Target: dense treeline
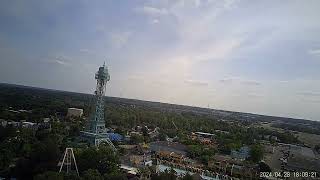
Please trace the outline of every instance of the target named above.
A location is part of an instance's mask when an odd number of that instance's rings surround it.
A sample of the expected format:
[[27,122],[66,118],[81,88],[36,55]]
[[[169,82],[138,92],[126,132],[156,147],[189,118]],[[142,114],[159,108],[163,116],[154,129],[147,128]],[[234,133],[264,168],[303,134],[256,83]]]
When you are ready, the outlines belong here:
[[[63,174],[57,174],[57,164],[67,146],[74,146],[73,142],[84,127],[85,120],[81,119],[72,120],[64,118],[68,107],[75,107],[84,109],[84,113],[87,118],[93,108],[94,96],[85,94],[65,92],[32,88],[24,88],[16,86],[8,86],[0,85],[0,119],[19,121],[24,120],[32,122],[41,122],[44,117],[52,117],[52,131],[42,130],[35,131],[30,129],[7,127],[0,127],[0,176],[9,177],[16,177],[20,179],[47,179],[51,176],[55,179],[77,179],[77,176],[67,177]],[[164,140],[168,137],[178,137],[179,141],[187,145],[189,156],[205,164],[209,161],[216,152],[227,154],[233,149],[238,149],[244,145],[248,145],[253,148],[251,161],[257,162],[262,158],[263,153],[257,141],[264,139],[264,136],[271,135],[277,136],[281,142],[290,143],[299,143],[296,137],[289,133],[281,133],[261,128],[252,127],[250,121],[237,121],[238,113],[230,113],[235,115],[223,120],[218,116],[205,112],[198,113],[194,111],[177,111],[156,107],[156,103],[149,102],[145,104],[141,102],[130,105],[129,100],[120,101],[116,98],[106,98],[106,110],[105,117],[107,125],[117,125],[116,131],[123,134],[138,125],[151,128],[160,127],[160,140]],[[81,178],[88,179],[92,178],[101,179],[125,179],[119,171],[118,163],[119,159],[117,154],[111,153],[109,148],[105,147],[98,150],[93,148],[80,148],[75,151],[78,161]],[[191,141],[188,137],[192,131],[201,131],[216,134],[217,147],[208,147],[197,141]],[[144,130],[143,136],[132,136],[133,143],[149,142],[150,138]],[[153,179],[174,178],[172,173],[167,172],[158,176],[154,174]],[[15,113],[9,111],[10,107],[14,110],[23,109],[32,111]],[[181,106],[168,105],[174,109]]]
[[1,127],[0,132],[7,132],[5,133],[1,133],[1,151],[0,155],[1,163],[1,175],[7,177],[16,177],[20,179],[32,179],[33,175],[49,170],[56,170],[57,160],[59,160],[62,151],[65,146],[65,142],[63,138],[63,135],[49,132],[47,130],[35,132],[33,130],[22,128],[4,127],[6,128]]
[[312,134],[316,134],[320,135],[320,126],[315,126],[309,127],[311,126],[305,126],[304,124],[300,124],[296,125],[294,124],[280,123],[276,123],[278,124],[273,124],[272,127],[280,128],[282,129],[295,131],[308,133]]

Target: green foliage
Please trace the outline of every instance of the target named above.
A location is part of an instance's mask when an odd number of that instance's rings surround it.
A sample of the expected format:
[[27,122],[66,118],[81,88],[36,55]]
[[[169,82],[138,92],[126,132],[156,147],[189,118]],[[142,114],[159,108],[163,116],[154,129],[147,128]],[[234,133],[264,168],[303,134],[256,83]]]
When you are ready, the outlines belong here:
[[193,178],[188,172],[186,175],[181,178],[181,180],[193,180]]
[[314,149],[319,153],[320,153],[320,144],[316,145],[315,145]]
[[9,150],[5,147],[0,147],[0,169],[5,169],[9,167],[10,163],[11,163],[14,156],[14,153]]
[[76,137],[80,135],[80,131],[82,130],[82,126],[81,128],[82,124],[78,121],[75,121],[77,122],[71,124],[70,126],[69,135],[70,136]]
[[[299,144],[301,143],[296,136],[292,133],[288,131],[284,132],[279,132],[277,131],[264,128],[256,128],[255,131],[263,137],[265,137],[267,135],[274,136],[278,138],[280,142],[284,143],[293,144]],[[272,142],[270,143],[274,143],[274,141],[269,139]]]
[[147,179],[148,179],[149,176],[151,172],[149,168],[147,167],[143,167],[138,169],[138,173],[140,177],[140,179],[144,179],[142,180]]
[[[175,180],[179,178],[177,178],[176,173],[173,169],[168,170],[170,171],[166,170],[163,172],[156,174],[152,174],[151,179],[152,180]],[[188,172],[186,175],[180,178],[179,179],[184,180],[193,180],[193,178]]]
[[9,127],[4,127],[0,126],[0,142],[3,142],[6,138],[11,137],[13,137],[17,135],[17,131],[18,129],[13,127],[7,126]]
[[76,152],[77,160],[80,173],[85,171],[89,169],[96,169],[102,174],[109,174],[114,173],[119,171],[119,160],[118,155],[114,153],[112,149],[109,147],[104,145],[100,145],[99,148],[92,147],[82,150]]
[[104,174],[104,179],[107,180],[127,180],[127,177],[125,176],[126,175],[120,172],[113,172],[109,174]]
[[142,132],[143,136],[148,136],[148,131],[146,127],[144,125],[142,128]]
[[270,165],[265,164],[267,163],[261,162],[259,164],[259,171],[262,172],[271,172],[272,171],[270,167],[268,166]]
[[200,156],[200,155],[202,152],[202,147],[199,145],[189,145],[188,148],[188,156],[192,158],[194,158]]
[[64,179],[67,180],[81,180],[81,176],[80,178],[75,171],[73,171],[68,173],[64,172],[61,172],[61,174],[63,174]]
[[56,172],[51,171],[47,171],[41,174],[36,175],[34,178],[34,180],[62,180],[64,179],[62,175]]
[[[52,131],[40,130],[36,132],[31,130],[8,127],[4,128],[0,126],[0,176],[3,170],[10,165],[17,165],[9,171],[12,175],[21,179],[31,179],[34,174],[39,174],[39,177],[43,177],[46,172],[56,170],[56,165],[67,145],[67,140],[77,137],[80,131],[83,127],[83,122],[79,119],[73,120],[64,118],[68,107],[72,107],[83,108],[86,116],[93,110],[91,105],[93,102],[94,97],[90,95],[23,88],[0,88],[0,119],[9,119],[17,121],[24,119],[31,122],[39,122],[45,117],[52,117],[56,120],[60,119],[60,122],[52,122]],[[197,159],[205,163],[213,156],[216,150],[205,146],[196,141],[191,140],[187,135],[193,131],[202,131],[216,134],[216,139],[219,145],[218,150],[223,153],[229,154],[231,149],[239,149],[243,144],[252,145],[251,160],[257,162],[262,159],[263,153],[262,148],[258,145],[254,145],[255,141],[261,139],[261,135],[273,135],[278,137],[282,143],[299,143],[298,139],[292,134],[287,132],[283,133],[273,131],[261,128],[244,128],[249,126],[251,122],[244,122],[230,123],[230,121],[218,121],[218,119],[226,118],[217,115],[196,113],[192,112],[181,112],[178,105],[168,109],[170,105],[156,104],[131,100],[112,98],[106,98],[106,115],[108,125],[117,125],[119,128],[115,131],[123,134],[129,129],[138,125],[160,128],[160,140],[165,140],[166,134],[170,137],[179,136],[179,141],[188,146],[188,154],[192,157]],[[123,179],[124,177],[119,170],[118,164],[119,162],[118,155],[114,154],[109,148],[101,146],[99,149],[94,148],[80,149],[76,151],[76,156],[80,173],[83,175],[93,174],[106,179]],[[143,136],[138,135],[134,135],[130,138],[134,144],[151,141],[145,128],[143,130]],[[166,172],[153,176],[153,179],[175,179],[174,173],[170,172]],[[23,109],[32,110],[32,113],[13,114],[5,110],[11,106],[15,109]],[[228,120],[237,120],[237,114],[228,116]],[[215,132],[215,130],[222,130],[230,132],[229,134]],[[177,130],[172,123],[173,121],[179,130]],[[188,111],[188,106],[183,108]],[[315,147],[319,150],[320,146]],[[170,111],[176,109],[177,111]]]
[[54,134],[42,133],[36,133],[32,129],[17,128],[7,127],[3,130],[8,133],[4,136],[2,136],[3,140],[0,144],[0,172],[6,169],[9,170],[9,165],[13,167],[10,170],[11,176],[26,179],[30,179],[34,174],[38,174],[50,170],[55,170],[57,161],[59,159],[60,153],[59,142]]
[[215,150],[211,148],[207,147],[203,145],[189,145],[188,148],[188,155],[189,157],[201,160],[203,163],[207,164],[211,157],[215,154]]
[[176,172],[172,169],[168,170],[170,171],[165,170],[165,171],[158,174],[154,174],[151,176],[151,180],[175,180],[177,179]]
[[261,146],[262,145],[256,144],[252,146],[251,145],[250,158],[253,162],[259,162],[263,157],[263,147]]
[[84,180],[103,180],[103,177],[97,169],[89,169],[85,171],[84,171],[83,175],[81,179]]
[[21,159],[17,165],[17,170],[18,176],[24,176],[25,172],[27,177],[31,171],[33,174],[37,174],[49,170],[56,170],[57,160],[58,160],[60,156],[60,152],[56,142],[51,139],[46,139],[45,141],[41,142],[37,142],[33,145],[31,155],[25,159]]
[[300,123],[298,124],[281,123],[280,123],[276,124],[272,124],[272,127],[281,128],[287,130],[297,131],[302,132],[313,134],[317,134],[320,135],[320,127],[318,126],[311,126],[313,127],[307,126],[305,125]]
[[137,144],[145,142],[144,141],[144,137],[140,135],[136,134],[132,135],[130,139],[132,144]]
[[159,140],[161,141],[165,141],[166,139],[166,134],[162,133],[160,133],[159,136]]
[[279,138],[281,142],[291,144],[301,143],[300,142],[297,137],[295,137],[292,133],[288,132],[282,132],[284,133],[277,132],[273,133]]

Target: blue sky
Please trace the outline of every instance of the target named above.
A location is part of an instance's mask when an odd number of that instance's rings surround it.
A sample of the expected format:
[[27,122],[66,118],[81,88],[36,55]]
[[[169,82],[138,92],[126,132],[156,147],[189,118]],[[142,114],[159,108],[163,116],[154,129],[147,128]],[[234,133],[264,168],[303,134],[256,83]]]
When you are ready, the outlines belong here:
[[92,93],[95,85],[94,74],[98,67],[105,61],[109,67],[111,78],[106,95],[205,107],[220,109],[320,120],[320,10],[320,1],[314,0],[305,1],[295,0],[270,0],[260,1],[238,0],[139,0],[116,1],[88,0],[53,1],[32,0],[2,0],[0,6],[0,81],[10,83],[79,92]]

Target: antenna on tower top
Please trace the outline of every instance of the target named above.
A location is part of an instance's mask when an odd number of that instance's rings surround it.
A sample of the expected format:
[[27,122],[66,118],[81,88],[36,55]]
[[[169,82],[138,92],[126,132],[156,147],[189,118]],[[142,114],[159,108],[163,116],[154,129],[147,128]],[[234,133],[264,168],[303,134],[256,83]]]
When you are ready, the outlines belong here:
[[104,60],[103,66],[105,67],[105,62]]

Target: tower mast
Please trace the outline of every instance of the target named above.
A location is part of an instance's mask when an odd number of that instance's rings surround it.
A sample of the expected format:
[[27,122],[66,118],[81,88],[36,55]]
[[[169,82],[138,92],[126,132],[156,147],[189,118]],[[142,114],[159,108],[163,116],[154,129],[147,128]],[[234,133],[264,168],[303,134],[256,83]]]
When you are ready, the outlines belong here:
[[81,131],[81,134],[83,138],[89,141],[91,145],[98,146],[101,142],[105,142],[108,144],[115,150],[115,148],[111,141],[110,142],[109,136],[105,127],[105,122],[104,101],[104,97],[105,95],[107,82],[110,80],[110,76],[107,68],[104,61],[103,66],[99,67],[99,68],[95,75],[96,83],[96,89],[94,93],[96,102],[95,105],[95,109],[90,119],[89,119],[87,127],[85,131]]

